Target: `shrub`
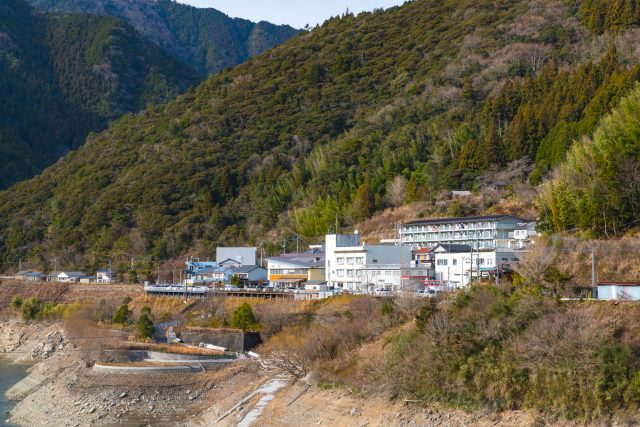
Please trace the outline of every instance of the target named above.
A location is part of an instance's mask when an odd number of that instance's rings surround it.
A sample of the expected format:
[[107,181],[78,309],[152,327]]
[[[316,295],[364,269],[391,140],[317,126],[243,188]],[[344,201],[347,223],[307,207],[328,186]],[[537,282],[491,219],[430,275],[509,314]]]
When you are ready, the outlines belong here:
[[21,308],[23,301],[21,296],[17,295],[13,297],[10,303],[11,308],[15,309],[13,310],[18,310]]
[[36,298],[32,297],[25,300],[21,305],[21,311],[23,320],[27,321],[29,320],[33,320],[37,318],[40,312],[41,308],[41,301]]
[[131,322],[132,313],[128,306],[129,302],[131,302],[131,297],[126,297],[123,302],[114,315],[113,319],[113,323],[120,324],[124,326],[129,325]]
[[142,338],[144,339],[152,337],[155,332],[155,328],[152,322],[147,313],[143,313],[139,318],[136,323],[136,327]]
[[242,329],[243,331],[250,330],[254,330],[259,329],[259,325],[254,315],[253,311],[251,307],[248,303],[244,303],[238,307],[232,314],[230,325],[233,328]]

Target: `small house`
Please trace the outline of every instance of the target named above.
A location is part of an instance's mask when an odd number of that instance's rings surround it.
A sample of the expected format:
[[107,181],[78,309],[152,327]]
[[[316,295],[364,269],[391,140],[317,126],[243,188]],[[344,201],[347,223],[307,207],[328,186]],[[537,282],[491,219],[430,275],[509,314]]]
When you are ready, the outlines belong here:
[[244,285],[251,284],[262,283],[266,282],[268,277],[267,270],[260,266],[256,265],[246,265],[234,269],[232,276],[237,277]]
[[42,273],[37,271],[21,271],[15,274],[13,278],[16,280],[35,282],[44,281],[46,276]]
[[97,283],[112,283],[115,281],[116,277],[115,273],[113,270],[109,269],[101,269],[96,272],[96,276],[95,281]]
[[40,282],[45,280],[46,276],[41,272],[35,271],[31,271],[26,274],[24,280],[31,282]]
[[56,281],[61,282],[79,282],[82,277],[85,277],[85,274],[81,272],[73,271],[63,271],[59,273],[58,273]]

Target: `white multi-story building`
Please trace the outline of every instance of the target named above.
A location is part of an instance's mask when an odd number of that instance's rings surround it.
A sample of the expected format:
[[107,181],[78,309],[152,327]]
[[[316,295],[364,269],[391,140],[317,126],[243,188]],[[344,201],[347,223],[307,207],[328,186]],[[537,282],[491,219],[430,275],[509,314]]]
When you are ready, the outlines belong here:
[[445,286],[452,288],[467,287],[471,282],[472,278],[478,278],[489,277],[490,272],[500,271],[506,269],[513,269],[519,260],[519,255],[517,251],[509,249],[488,249],[472,250],[471,246],[467,245],[451,244],[443,244],[433,248],[432,252],[435,254],[435,279]]
[[440,244],[456,244],[469,245],[476,249],[513,248],[523,248],[536,235],[535,222],[529,221],[513,215],[494,215],[490,216],[481,216],[454,218],[428,219],[412,221],[401,226],[399,240],[401,245],[407,245],[415,248],[420,247],[432,248]]
[[[382,271],[385,279],[388,273],[391,279],[400,281],[400,270],[387,269],[381,268],[379,266],[394,264],[401,265],[408,265],[411,261],[411,248],[407,246],[375,245],[360,244],[359,234],[341,235],[326,235],[325,248],[325,267],[326,279],[329,287],[354,291],[363,291],[362,287],[363,281],[369,285],[369,280],[364,275],[363,271],[367,270],[367,274]],[[393,282],[389,282],[393,287]]]

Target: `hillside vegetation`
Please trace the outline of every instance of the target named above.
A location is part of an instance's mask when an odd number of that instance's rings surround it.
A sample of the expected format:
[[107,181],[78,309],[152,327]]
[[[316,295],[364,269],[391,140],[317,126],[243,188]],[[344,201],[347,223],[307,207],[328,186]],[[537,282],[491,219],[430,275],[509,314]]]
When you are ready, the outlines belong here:
[[34,176],[67,152],[80,146],[89,132],[104,129],[108,122],[128,112],[141,110],[148,105],[168,100],[199,82],[202,78],[195,70],[172,58],[162,50],[138,35],[132,27],[113,18],[82,15],[56,16],[37,14],[23,0],[7,0],[0,4],[0,132],[0,188],[4,188],[17,181]]
[[631,27],[603,34],[583,26],[584,7],[578,1],[451,1],[419,0],[389,10],[331,19],[323,25],[233,69],[223,71],[175,101],[134,116],[126,116],[37,177],[0,194],[0,251],[5,268],[20,258],[46,263],[54,254],[75,265],[94,266],[108,258],[136,256],[160,260],[188,253],[210,256],[215,245],[253,243],[272,229],[285,235],[294,232],[311,239],[326,233],[339,214],[341,226],[349,226],[390,205],[427,200],[445,189],[473,189],[486,172],[525,163],[519,176],[509,178],[508,187],[519,178],[542,183],[551,169],[562,162],[573,140],[592,133],[600,120],[632,89],[640,71],[637,62],[638,29]]
[[170,0],[28,0],[34,6],[48,11],[66,13],[72,12],[115,17],[128,22],[139,32],[177,58],[192,66],[202,73],[214,73],[228,67],[234,66],[283,42],[296,35],[299,31],[287,25],[274,25],[263,21],[256,23],[238,18],[234,19],[212,8],[196,8]]

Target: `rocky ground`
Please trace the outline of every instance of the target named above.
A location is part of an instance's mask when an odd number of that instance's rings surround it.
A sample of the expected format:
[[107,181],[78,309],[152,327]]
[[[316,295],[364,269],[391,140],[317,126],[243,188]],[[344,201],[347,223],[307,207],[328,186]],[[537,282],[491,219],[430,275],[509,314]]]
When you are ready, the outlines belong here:
[[[114,372],[92,369],[92,343],[79,343],[68,337],[64,326],[56,323],[40,323],[26,324],[16,321],[0,322],[0,356],[19,362],[38,361],[30,370],[29,376],[9,390],[7,396],[19,402],[10,414],[13,424],[28,426],[224,426],[348,426],[361,427],[384,426],[505,426],[574,425],[553,419],[545,419],[524,411],[512,411],[499,414],[488,412],[470,413],[418,402],[391,402],[381,397],[360,398],[348,390],[338,389],[323,390],[304,381],[294,382],[279,372],[262,368],[260,364],[247,360],[239,361],[218,371]],[[621,420],[612,420],[602,425],[625,425]]]

